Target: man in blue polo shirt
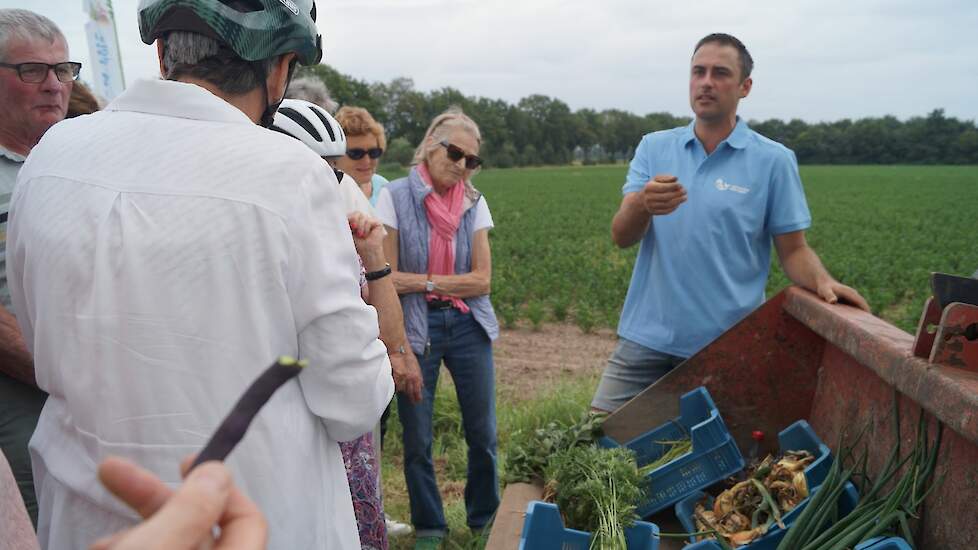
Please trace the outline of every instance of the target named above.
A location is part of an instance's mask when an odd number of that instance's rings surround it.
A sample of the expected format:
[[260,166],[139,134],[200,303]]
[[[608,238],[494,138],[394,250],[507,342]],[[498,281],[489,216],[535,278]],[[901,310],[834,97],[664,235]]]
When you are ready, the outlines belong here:
[[623,188],[624,199],[612,222],[612,236],[617,245],[624,248],[641,243],[619,325],[619,343],[609,362],[592,402],[593,409],[614,411],[764,302],[772,241],[786,275],[795,283],[813,291],[830,304],[842,300],[868,311],[870,307],[857,291],[834,280],[806,242],[804,231],[812,224],[793,151],[752,131],[736,114],[739,101],[750,93],[752,60],[744,45],[732,35],[711,34],[696,44],[691,63],[689,98],[696,119],[688,126],[646,135],[638,146]]

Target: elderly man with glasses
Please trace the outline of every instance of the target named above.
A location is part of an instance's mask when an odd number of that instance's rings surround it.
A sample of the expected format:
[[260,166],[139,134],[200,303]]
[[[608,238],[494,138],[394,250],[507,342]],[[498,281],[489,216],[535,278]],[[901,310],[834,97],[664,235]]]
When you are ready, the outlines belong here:
[[16,177],[26,157],[50,127],[65,118],[73,83],[82,64],[68,61],[68,48],[66,38],[53,22],[42,16],[24,9],[0,9],[0,448],[10,464],[32,520],[36,525],[37,511],[30,459],[27,447],[46,397],[36,386],[32,361],[12,313],[10,293],[7,287],[5,241],[9,205]]

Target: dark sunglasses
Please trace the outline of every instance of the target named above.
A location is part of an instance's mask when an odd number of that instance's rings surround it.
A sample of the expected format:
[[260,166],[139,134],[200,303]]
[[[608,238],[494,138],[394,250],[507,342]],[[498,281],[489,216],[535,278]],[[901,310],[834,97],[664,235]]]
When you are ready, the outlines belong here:
[[82,64],[78,62],[65,62],[54,64],[50,64],[38,62],[27,62],[16,64],[0,63],[0,67],[10,68],[16,70],[21,81],[25,83],[41,83],[46,79],[49,71],[53,70],[58,80],[63,83],[72,82],[78,78]]
[[447,156],[452,162],[457,162],[463,158],[465,159],[465,168],[471,170],[478,168],[482,163],[482,159],[475,155],[467,154],[459,147],[446,141],[441,141],[439,144],[446,148]]
[[366,154],[371,159],[377,159],[383,154],[384,150],[378,147],[368,149],[358,148],[348,149],[346,152],[346,156],[353,160],[361,160]]

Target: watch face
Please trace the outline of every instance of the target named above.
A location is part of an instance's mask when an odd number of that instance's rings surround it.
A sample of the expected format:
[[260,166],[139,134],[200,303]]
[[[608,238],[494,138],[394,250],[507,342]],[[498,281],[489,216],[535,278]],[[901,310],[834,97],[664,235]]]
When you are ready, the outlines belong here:
[[432,292],[434,289],[434,282],[430,280],[429,279],[426,283],[426,287],[425,287],[427,292]]

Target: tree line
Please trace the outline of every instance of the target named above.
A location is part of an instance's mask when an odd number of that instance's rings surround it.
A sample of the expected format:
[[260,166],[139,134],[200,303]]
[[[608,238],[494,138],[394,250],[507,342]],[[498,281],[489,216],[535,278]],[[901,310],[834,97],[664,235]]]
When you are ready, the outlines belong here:
[[[628,162],[643,134],[687,124],[692,119],[661,112],[640,115],[617,109],[598,111],[587,109],[572,110],[561,100],[543,95],[531,95],[512,105],[502,100],[468,96],[451,87],[427,92],[416,90],[411,78],[396,78],[386,83],[370,83],[345,75],[326,65],[300,69],[300,74],[316,76],[327,85],[333,98],[341,104],[364,107],[384,126],[388,137],[388,150],[384,161],[408,164],[430,121],[450,106],[458,105],[479,124],[483,135],[483,145],[480,155],[490,167]],[[935,109],[927,115],[902,121],[892,116],[812,123],[794,119],[787,122],[777,119],[748,122],[754,130],[791,148],[802,164],[978,164],[978,125],[946,116],[943,109]]]

